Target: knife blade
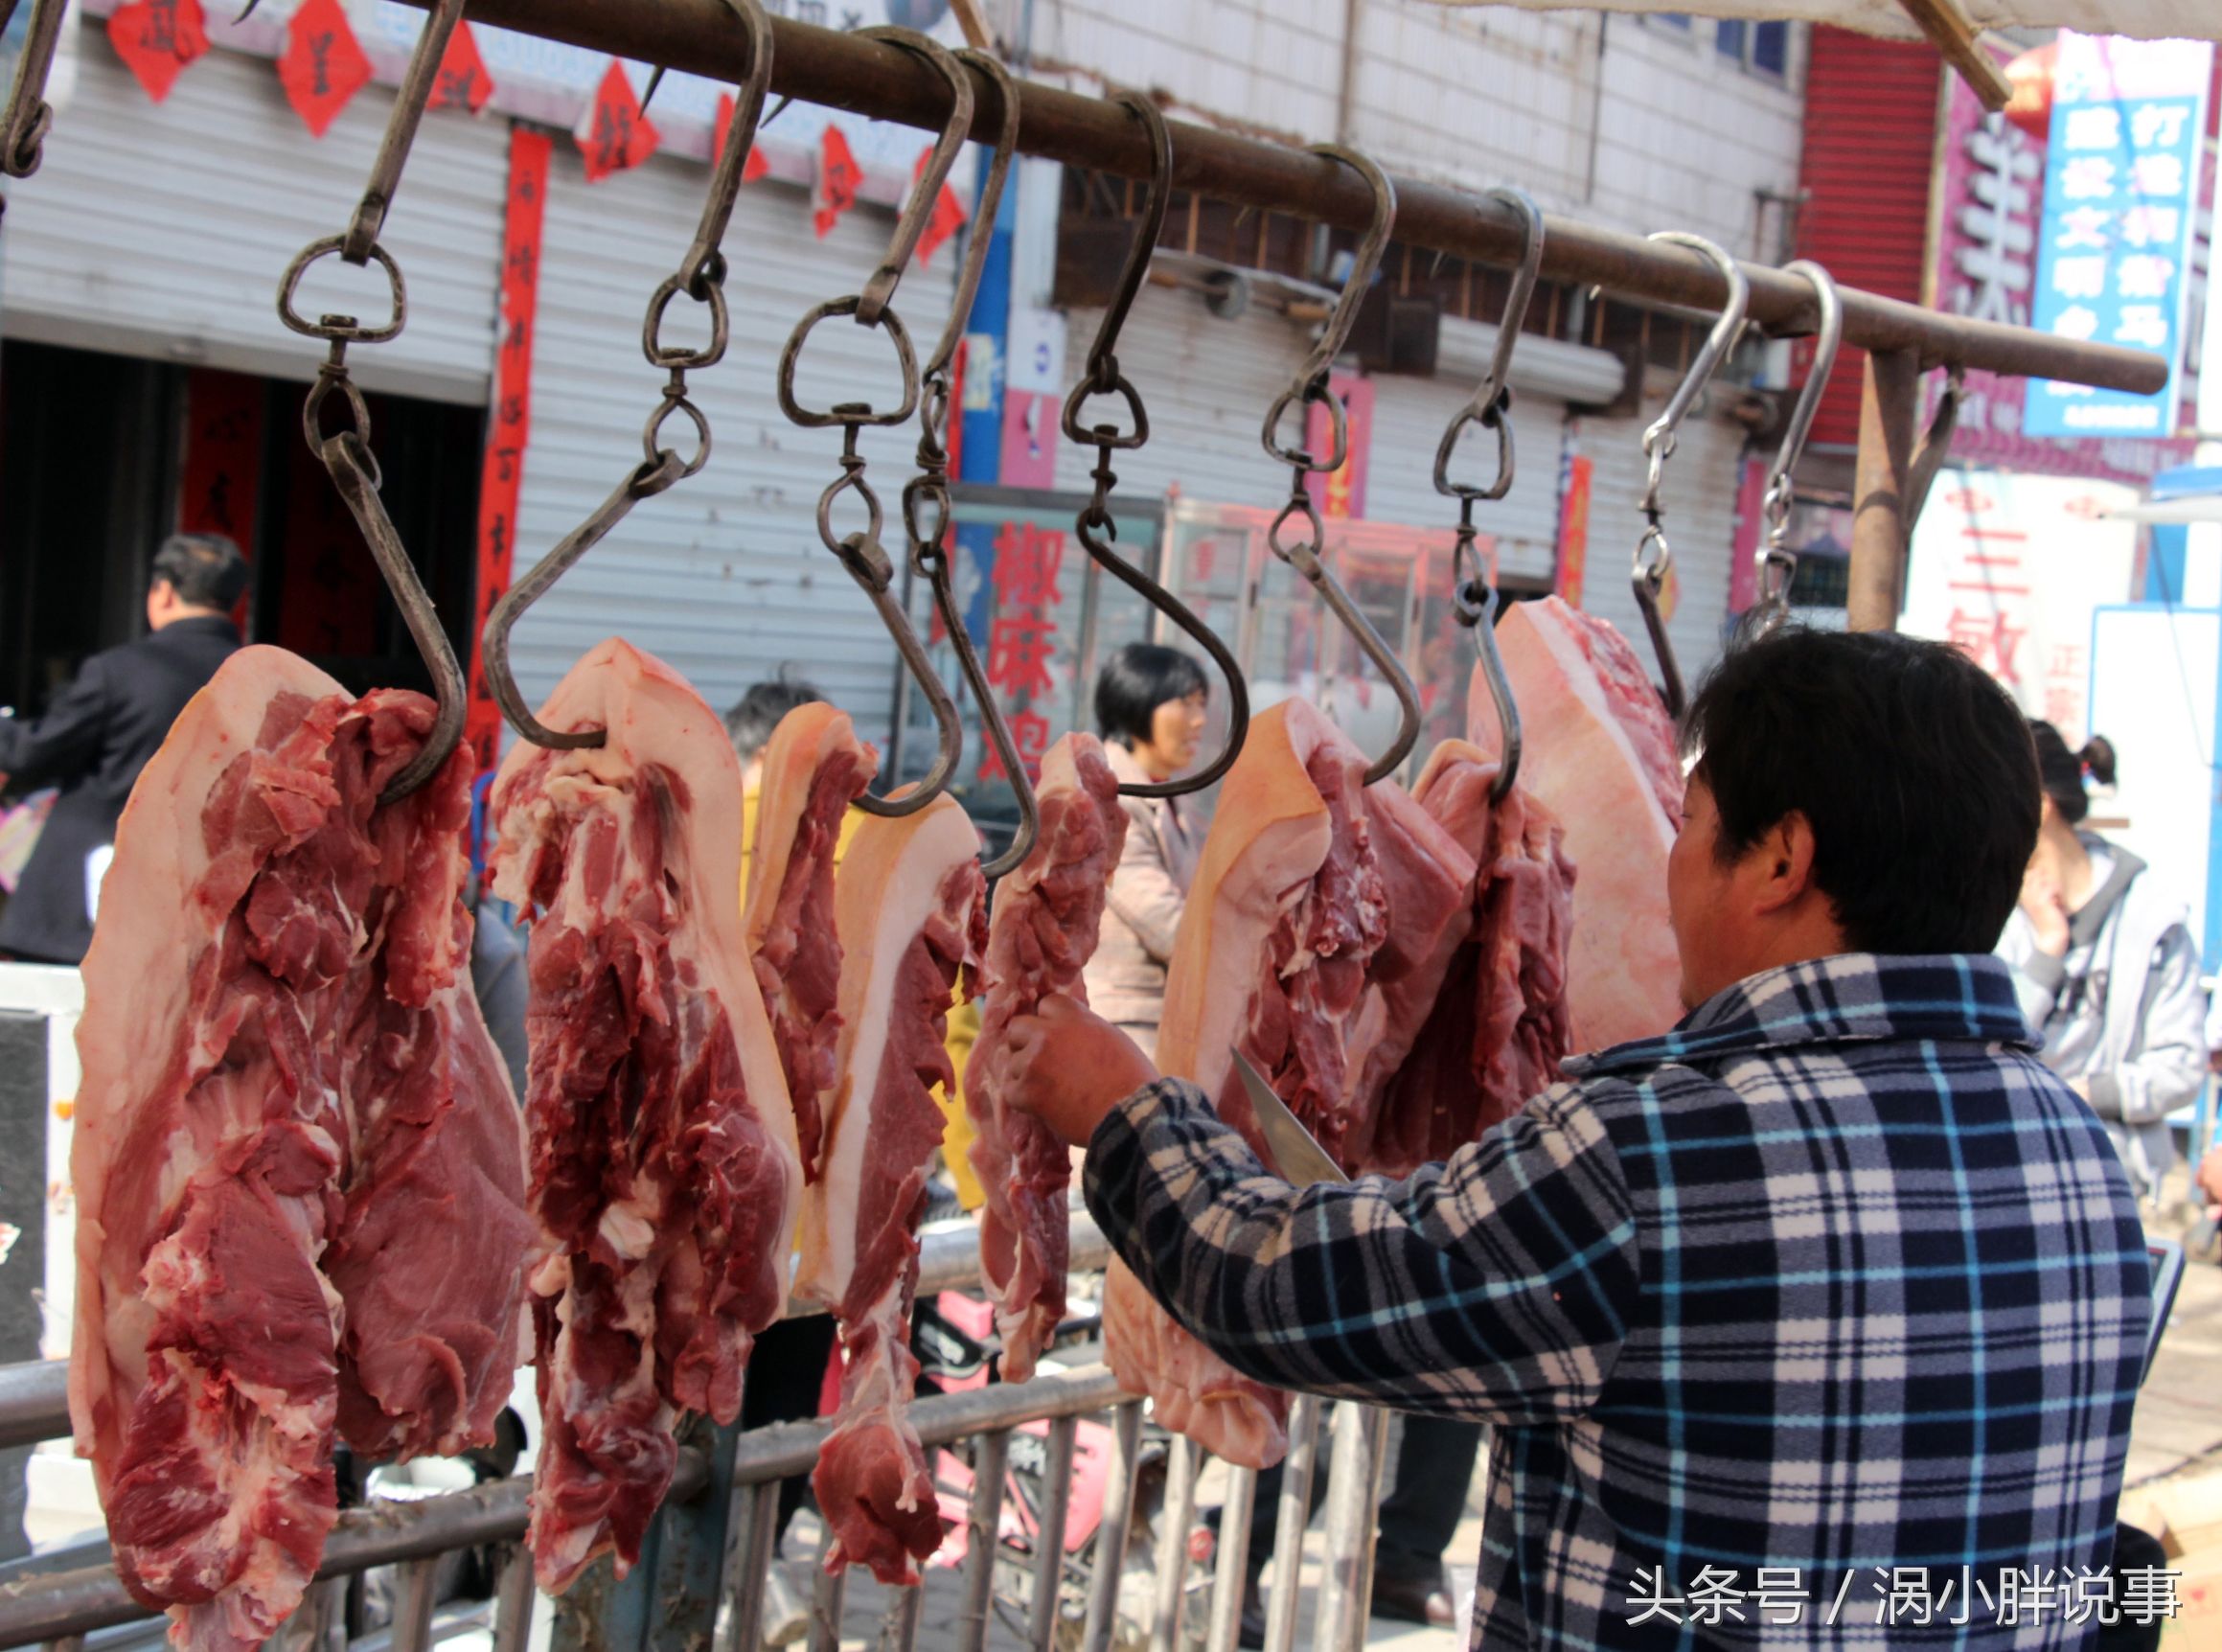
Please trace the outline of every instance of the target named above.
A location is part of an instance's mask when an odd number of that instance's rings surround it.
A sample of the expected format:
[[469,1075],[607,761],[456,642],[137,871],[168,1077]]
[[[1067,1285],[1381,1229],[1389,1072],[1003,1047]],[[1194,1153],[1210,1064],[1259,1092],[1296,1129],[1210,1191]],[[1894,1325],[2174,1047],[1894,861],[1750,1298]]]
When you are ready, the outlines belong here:
[[1237,1048],[1230,1052],[1280,1176],[1299,1188],[1320,1182],[1346,1183],[1351,1181],[1286,1106],[1248,1058]]

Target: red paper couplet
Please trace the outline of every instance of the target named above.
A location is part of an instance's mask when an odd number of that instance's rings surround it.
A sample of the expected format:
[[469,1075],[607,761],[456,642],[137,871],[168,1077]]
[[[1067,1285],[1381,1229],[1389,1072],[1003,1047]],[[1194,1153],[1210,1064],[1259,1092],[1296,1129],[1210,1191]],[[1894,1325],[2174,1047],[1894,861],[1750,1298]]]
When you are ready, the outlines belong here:
[[589,131],[579,139],[588,182],[597,182],[613,172],[636,167],[651,157],[660,144],[660,133],[644,113],[622,62],[613,57],[596,92],[591,110]]
[[494,83],[478,48],[470,24],[467,20],[460,22],[448,41],[437,72],[430,103],[431,108],[460,108],[476,115],[485,107],[494,89]]
[[[934,252],[965,225],[969,215],[955,192],[945,183],[941,188],[917,243],[916,256],[922,266],[928,264]],[[925,172],[933,154],[930,145],[920,156],[913,172],[914,183]]]
[[816,236],[821,240],[829,234],[839,218],[856,204],[863,178],[863,172],[839,127],[830,124],[824,128],[820,149],[820,162],[813,196],[813,223]]
[[287,44],[277,68],[287,101],[314,137],[321,138],[338,114],[371,78],[372,68],[358,42],[340,0],[306,0],[287,24]]
[[209,51],[201,0],[132,0],[109,14],[108,33],[113,47],[154,103],[163,102],[183,68]]
[[531,372],[545,195],[552,139],[519,123],[512,129],[510,175],[505,214],[500,310],[502,331],[496,359],[493,415],[490,422],[480,493],[475,621],[472,627],[466,732],[482,770],[493,769],[497,757],[503,718],[487,680],[479,640],[492,608],[509,587],[513,563],[515,528],[530,430]]
[[[729,94],[721,94],[718,105],[711,154],[711,163],[714,167],[722,155],[737,110],[735,99]],[[759,145],[752,143],[743,166],[743,182],[749,182],[767,174],[771,169]]]

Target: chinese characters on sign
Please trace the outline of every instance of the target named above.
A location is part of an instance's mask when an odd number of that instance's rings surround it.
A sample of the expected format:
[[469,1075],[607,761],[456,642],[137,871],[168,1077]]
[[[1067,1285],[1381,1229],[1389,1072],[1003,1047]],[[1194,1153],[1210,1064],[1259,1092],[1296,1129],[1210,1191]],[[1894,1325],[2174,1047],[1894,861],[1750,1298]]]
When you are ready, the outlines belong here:
[[2038,1628],[2049,1619],[2096,1627],[2123,1623],[2147,1625],[2174,1618],[2181,1609],[2180,1571],[2153,1568],[2031,1567],[1984,1572],[1966,1567],[1876,1566],[1809,1580],[1800,1567],[1758,1567],[1750,1577],[1730,1567],[1706,1566],[1684,1587],[1667,1580],[1661,1569],[1638,1569],[1624,1594],[1627,1623],[1716,1627],[1744,1622],[1784,1627],[1804,1623],[1822,1628],[1855,1624],[1960,1627]]
[[2100,432],[2166,438],[2176,430],[2193,230],[2207,204],[2201,191],[2206,105],[2212,57],[2211,43],[2088,36],[2063,32],[2059,41],[2031,321],[2040,329],[2073,340],[2110,343],[2161,354],[2172,364],[2169,383],[2161,393],[2143,396],[2043,380],[2030,386],[2025,426],[2032,436],[2077,436]]
[[478,642],[491,610],[507,591],[513,564],[515,529],[530,426],[530,386],[538,273],[552,138],[520,123],[513,128],[501,276],[501,333],[496,361],[495,411],[488,436],[481,481],[478,566],[465,732],[482,770],[491,769],[498,757],[502,717],[488,681]]
[[200,0],[131,0],[109,14],[108,33],[111,44],[153,103],[163,103],[182,70],[210,50]]
[[643,111],[623,62],[611,58],[581,129],[576,134],[588,182],[598,182],[614,172],[641,165],[656,151],[661,135]]
[[[1949,77],[1934,195],[1938,208],[1929,300],[1940,309],[1973,318],[2024,326],[2030,324],[2037,282],[2039,229],[2049,146],[2000,116],[1988,114],[1958,77]],[[2033,387],[2022,379],[1969,372],[1954,442],[1955,455],[2025,472],[2093,476],[2138,483],[2190,456],[2190,445],[2122,432],[2094,430],[2070,437],[2040,437],[2024,425]],[[2140,236],[2157,226],[2142,216],[2135,220]],[[2208,233],[2202,216],[2186,233]],[[1931,384],[1927,418],[1941,384]]]
[[2106,516],[2136,501],[2131,490],[2115,484],[1954,469],[1942,471],[1914,533],[1903,630],[1953,643],[2004,686],[2027,715],[2053,723],[2073,746],[2087,738],[2090,634],[2096,608],[2129,599],[2136,526]]
[[[1065,552],[1065,533],[1023,520],[1006,520],[996,533],[991,577],[994,602],[985,658],[986,676],[1003,700],[1013,743],[1031,778],[1038,776],[1040,761],[1051,739],[1051,723],[1042,711],[1056,688],[1052,667],[1060,628],[1053,610],[1064,602],[1059,578]],[[983,782],[1008,777],[994,745],[985,743],[977,778]]]
[[371,77],[372,68],[338,0],[308,0],[287,23],[287,46],[279,60],[279,78],[288,102],[313,136],[321,138],[336,117]]

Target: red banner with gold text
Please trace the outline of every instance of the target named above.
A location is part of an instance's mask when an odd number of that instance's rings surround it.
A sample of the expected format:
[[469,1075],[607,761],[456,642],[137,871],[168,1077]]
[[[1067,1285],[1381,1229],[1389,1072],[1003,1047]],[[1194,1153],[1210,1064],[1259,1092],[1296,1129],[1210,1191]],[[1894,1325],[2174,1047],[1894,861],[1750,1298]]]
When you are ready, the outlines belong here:
[[515,527],[530,427],[530,383],[545,194],[552,140],[548,134],[519,125],[513,127],[504,233],[499,347],[496,360],[493,402],[481,481],[475,615],[470,634],[470,702],[465,730],[482,769],[493,768],[499,751],[501,714],[488,683],[479,642],[489,612],[509,587],[513,561]]

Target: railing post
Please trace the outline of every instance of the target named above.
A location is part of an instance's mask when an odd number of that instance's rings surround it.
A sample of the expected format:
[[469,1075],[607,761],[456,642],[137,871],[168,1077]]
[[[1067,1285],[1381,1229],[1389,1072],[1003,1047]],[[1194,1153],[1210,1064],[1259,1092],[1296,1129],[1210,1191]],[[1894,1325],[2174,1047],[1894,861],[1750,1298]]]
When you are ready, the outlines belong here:
[[1236,1652],[1248,1547],[1253,1521],[1258,1471],[1237,1464],[1230,1473],[1221,1518],[1210,1619],[1204,1652]]
[[1298,1395],[1292,1408],[1289,1428],[1290,1446],[1283,1472],[1273,1551],[1273,1581],[1266,1606],[1266,1652],[1293,1652],[1300,1603],[1301,1569],[1305,1533],[1309,1524],[1311,1489],[1315,1476],[1322,1404],[1315,1394]]
[[1010,1430],[998,1430],[981,1436],[974,1460],[972,1493],[968,1514],[968,1550],[963,1599],[958,1621],[957,1652],[984,1652],[992,1605],[995,1572]]
[[1185,1436],[1176,1436],[1172,1442],[1163,1516],[1156,1556],[1156,1599],[1148,1652],[1180,1652],[1190,1533],[1201,1448]]
[[1142,1402],[1135,1400],[1120,1404],[1113,1412],[1114,1456],[1097,1532],[1082,1652],[1109,1652],[1115,1637],[1119,1580],[1123,1566],[1135,1491]]
[[1028,1641],[1036,1652],[1052,1652],[1060,1621],[1065,1540],[1078,1418],[1067,1416],[1055,1419],[1049,1425],[1042,1487],[1042,1499],[1036,1535],[1037,1549]]
[[1909,477],[1918,424],[1920,365],[1917,354],[1908,349],[1869,354],[1864,361],[1846,620],[1851,631],[1894,631],[1902,610],[1910,528]]

